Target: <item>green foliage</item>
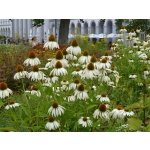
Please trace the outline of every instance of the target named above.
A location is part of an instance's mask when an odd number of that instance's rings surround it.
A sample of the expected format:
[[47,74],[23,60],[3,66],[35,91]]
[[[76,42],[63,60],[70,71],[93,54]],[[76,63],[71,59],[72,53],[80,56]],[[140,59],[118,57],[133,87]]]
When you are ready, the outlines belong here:
[[120,30],[123,23],[126,23],[126,26],[127,32],[130,32],[132,28],[133,29],[136,30],[138,26],[140,26],[142,31],[146,31],[144,32],[149,33],[150,31],[150,20],[148,19],[129,19],[131,20],[127,19],[129,20],[125,19],[117,19],[116,18],[115,23],[117,27],[117,30]]
[[39,27],[43,25],[44,25],[44,19],[32,19],[33,21],[33,27],[35,27],[35,26]]
[[133,118],[129,118],[127,122],[128,122],[129,130],[134,130],[135,131],[140,130],[141,124],[142,126],[142,121],[139,119]]

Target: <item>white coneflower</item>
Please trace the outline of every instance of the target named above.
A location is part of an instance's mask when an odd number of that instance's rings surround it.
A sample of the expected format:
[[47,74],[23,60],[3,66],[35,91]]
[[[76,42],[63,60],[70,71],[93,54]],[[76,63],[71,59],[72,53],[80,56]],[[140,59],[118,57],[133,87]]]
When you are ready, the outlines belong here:
[[67,100],[69,102],[74,102],[76,99],[77,98],[73,95],[69,95],[71,96],[64,97],[64,100]]
[[106,104],[100,104],[98,108],[98,109],[95,110],[93,114],[93,118],[94,118],[98,119],[99,117],[104,119],[109,120],[109,117],[110,113],[107,109]]
[[95,68],[97,69],[100,63],[101,62],[98,62],[96,57],[97,56],[93,55],[90,60],[90,62],[92,62],[93,63]]
[[137,33],[140,33],[142,31],[140,26],[138,26],[136,30]]
[[138,46],[135,42],[133,45],[133,48],[137,49],[138,47]]
[[8,110],[8,109],[13,108],[20,106],[20,104],[19,103],[15,103],[14,99],[13,101],[12,99],[6,107],[4,108]]
[[16,69],[17,71],[18,72],[14,75],[14,79],[17,80],[27,77],[28,73],[28,72],[23,70],[25,69],[20,65],[18,65]]
[[79,79],[75,79],[74,82],[69,85],[69,90],[73,90],[71,89],[75,90],[78,86],[80,82]]
[[46,123],[45,128],[47,130],[51,130],[49,131],[57,129],[61,126],[60,125],[53,117],[49,117],[49,122]]
[[48,68],[39,68],[39,70],[48,70]]
[[0,98],[2,98],[2,99],[6,97],[8,97],[13,94],[12,90],[8,88],[6,83],[2,82],[0,84]]
[[50,75],[44,79],[45,81],[45,83],[52,83],[50,82],[55,83],[60,79],[58,77],[53,75],[52,73],[51,75]]
[[81,65],[78,63],[72,63],[71,65],[75,67],[77,67]]
[[111,82],[107,82],[107,85],[114,88],[116,87],[114,83],[115,82],[109,81]]
[[31,81],[44,80],[46,75],[42,72],[40,71],[39,70],[38,66],[34,65],[36,66],[33,66],[32,70],[29,74],[28,72],[28,79],[31,79]]
[[48,113],[49,114],[50,114],[55,117],[60,116],[63,114],[64,114],[64,110],[65,108],[57,103],[58,102],[53,102],[52,106],[49,108]]
[[132,39],[132,37],[130,36],[126,36],[126,40],[129,41],[133,40]]
[[118,105],[117,108],[113,109],[110,113],[110,116],[114,119],[123,119],[124,117],[123,113],[124,115],[124,111],[121,105]]
[[107,69],[111,67],[111,65],[108,61],[108,58],[104,57],[106,58],[104,58],[99,62],[101,62],[99,66],[98,65],[98,69]]
[[120,30],[120,32],[124,33],[128,31],[127,30],[126,31],[125,26],[122,26]]
[[69,73],[67,71],[66,69],[62,67],[62,63],[59,61],[57,61],[56,65],[55,63],[55,68],[50,72],[50,76],[52,74],[56,76],[63,76]]
[[144,86],[143,85],[143,83],[138,83],[137,85],[140,87]]
[[148,41],[146,40],[144,40],[143,43],[144,46],[148,45]]
[[110,76],[104,75],[103,74],[98,76],[98,81],[103,82],[107,82],[107,83],[111,81],[109,77]]
[[129,109],[124,109],[123,115],[126,117],[129,117],[134,115],[134,112],[133,111],[129,111]]
[[138,75],[133,74],[129,75],[130,80],[131,79],[134,79],[138,77],[136,76]]
[[132,36],[130,37],[135,36],[136,36],[136,34],[134,30],[135,29],[131,29],[130,33],[129,31],[129,36]]
[[144,53],[143,53],[139,55],[139,58],[143,60],[145,60],[149,57]]
[[63,81],[62,79],[61,83],[60,81],[61,85],[69,85],[69,81],[68,81],[64,79]]
[[108,102],[109,104],[110,100],[106,94],[107,93],[102,93],[101,95],[97,95],[96,98],[96,99],[101,101],[102,102]]
[[84,117],[86,116],[82,117],[78,120],[79,125],[82,125],[82,127],[91,127],[92,126],[92,122],[89,117]]
[[134,62],[134,60],[133,59],[129,59],[128,62],[131,63],[129,62]]
[[85,70],[83,70],[81,77],[81,79],[90,79],[97,78],[98,74],[99,76],[99,71],[98,70],[94,68],[94,65],[91,61],[87,66]]
[[91,88],[91,90],[96,91],[97,87],[96,89],[96,86],[93,85]]
[[84,86],[85,85],[81,84],[76,88],[78,89],[74,91],[74,96],[76,96],[78,100],[79,98],[81,101],[81,99],[85,100],[89,98],[88,93],[87,95],[87,90],[84,90]]
[[86,63],[86,64],[90,62],[91,56],[90,56],[88,51],[86,50],[85,49],[82,56],[80,56],[79,60],[78,58],[79,63],[83,64]]
[[45,43],[43,49],[44,47],[47,51],[48,49],[52,50],[56,48],[59,49],[59,46],[57,42],[56,43],[56,39],[54,35],[52,33],[49,37],[48,42]]
[[69,53],[77,56],[79,54],[81,54],[81,49],[78,45],[78,43],[76,39],[74,39],[71,44],[72,46],[69,47],[65,50]]
[[32,65],[30,66],[34,66],[42,63],[40,61],[36,56],[36,55],[34,51],[30,51],[28,55],[29,58],[25,60],[23,64],[27,66]]
[[58,60],[59,61],[61,62],[63,67],[68,67],[68,65],[69,65],[67,60],[63,58],[63,54],[61,50],[58,50],[56,53],[55,58],[50,61],[52,62],[48,62],[45,66],[46,68],[50,68],[54,67]]
[[117,34],[119,38],[122,38],[123,36],[122,32],[120,32]]
[[125,41],[121,38],[118,38],[117,41],[119,43]]
[[32,85],[30,93],[33,95],[36,95],[37,97],[41,97],[41,93],[40,90],[39,90],[33,86]]
[[81,68],[76,68],[76,70],[71,73],[73,76],[80,75],[81,77],[83,70],[79,69]]

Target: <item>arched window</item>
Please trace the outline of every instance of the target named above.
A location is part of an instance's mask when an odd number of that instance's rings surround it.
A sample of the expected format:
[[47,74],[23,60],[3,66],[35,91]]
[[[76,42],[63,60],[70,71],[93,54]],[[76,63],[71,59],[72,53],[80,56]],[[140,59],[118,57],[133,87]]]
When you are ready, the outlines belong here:
[[107,23],[107,34],[108,34],[112,33],[112,21],[110,19]]
[[100,21],[99,24],[99,34],[102,33],[104,33],[104,25],[102,21]]
[[81,23],[78,23],[77,26],[77,33],[80,34],[81,34]]
[[84,24],[84,34],[88,34],[88,25],[86,21]]
[[75,34],[75,26],[73,22],[71,25],[71,34]]
[[96,32],[95,28],[96,28],[95,22],[92,22],[91,25],[91,34],[95,34]]

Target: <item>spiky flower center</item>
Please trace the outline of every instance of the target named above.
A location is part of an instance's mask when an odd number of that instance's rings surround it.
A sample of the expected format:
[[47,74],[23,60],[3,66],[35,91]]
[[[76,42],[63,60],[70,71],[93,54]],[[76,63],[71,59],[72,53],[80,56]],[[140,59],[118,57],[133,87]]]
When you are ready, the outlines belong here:
[[134,43],[134,46],[136,46],[136,43]]
[[36,64],[35,67],[34,65],[32,69],[33,71],[34,72],[38,72],[39,70],[39,68]]
[[68,48],[63,48],[62,51],[63,55],[67,55],[68,54],[66,50]]
[[52,108],[57,108],[58,107],[58,103],[57,102],[53,102],[52,106],[54,107]]
[[103,112],[107,111],[106,110],[106,105],[104,104],[100,104],[99,106],[99,110]]
[[127,38],[129,41],[130,37],[130,36],[128,36]]
[[133,34],[134,30],[135,29],[131,29],[130,33],[131,31]]
[[122,105],[118,105],[115,107],[119,110],[123,109]]
[[137,28],[138,30],[142,28],[140,27],[139,25]]
[[149,69],[147,68],[142,69],[145,71],[146,71]]
[[147,42],[147,40],[143,40],[146,42]]
[[87,69],[90,70],[94,70],[94,65],[91,61],[87,66]]
[[102,63],[106,63],[107,62],[107,58],[106,57],[101,60]]
[[111,69],[113,72],[115,70],[114,66],[112,66]]
[[55,68],[62,68],[62,63],[59,61],[57,61],[55,65]]
[[55,76],[52,74],[49,75],[50,79],[51,78]]
[[109,52],[105,52],[105,56],[109,56]]
[[84,50],[83,55],[84,56],[88,56],[89,54],[90,53],[86,50]]
[[80,68],[76,68],[77,73],[79,70],[80,72]]
[[106,93],[102,93],[101,95],[102,97],[106,97]]
[[53,117],[49,117],[48,121],[49,119],[49,122],[54,122],[54,118]]
[[64,59],[63,58],[63,54],[61,50],[58,50],[56,53],[55,59],[56,58],[58,60]]
[[121,29],[125,29],[125,26],[122,26]]
[[15,103],[15,101],[14,100],[10,100],[9,103],[11,105]]
[[83,117],[83,121],[87,121],[87,117]]
[[93,55],[90,60],[90,61],[94,63],[97,62],[97,59],[95,55]]
[[78,87],[79,92],[80,91],[84,91],[84,85],[82,84],[81,83]]
[[75,39],[73,39],[72,43],[70,44],[74,47],[78,46],[78,41]]
[[39,90],[33,86],[32,85],[31,90],[37,90],[35,91]]
[[52,34],[50,35],[48,40],[51,41],[56,41],[56,39],[54,35]]
[[1,82],[0,85],[0,90],[6,90],[7,88],[7,84],[3,82]]
[[75,84],[79,84],[80,80],[79,82],[79,79],[75,79],[74,82]]
[[18,65],[16,69],[18,71],[16,72],[20,72],[24,71],[24,68],[20,65]]
[[34,51],[30,51],[28,55],[28,57],[32,59],[37,57],[36,56],[36,55]]

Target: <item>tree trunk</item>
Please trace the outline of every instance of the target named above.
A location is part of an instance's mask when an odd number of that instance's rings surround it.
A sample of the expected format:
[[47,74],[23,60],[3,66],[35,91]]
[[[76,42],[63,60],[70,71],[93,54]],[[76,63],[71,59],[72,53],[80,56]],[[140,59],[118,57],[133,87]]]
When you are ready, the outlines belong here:
[[61,44],[67,44],[68,43],[68,39],[69,29],[70,19],[61,19],[60,22],[59,35],[58,43]]

